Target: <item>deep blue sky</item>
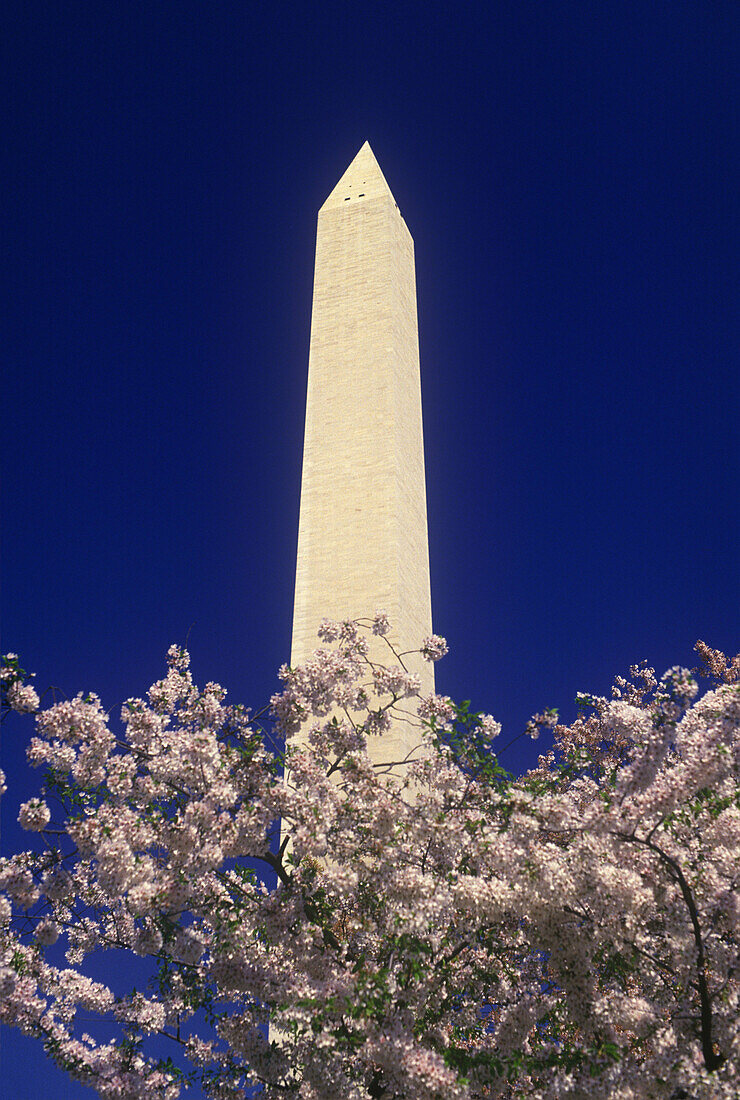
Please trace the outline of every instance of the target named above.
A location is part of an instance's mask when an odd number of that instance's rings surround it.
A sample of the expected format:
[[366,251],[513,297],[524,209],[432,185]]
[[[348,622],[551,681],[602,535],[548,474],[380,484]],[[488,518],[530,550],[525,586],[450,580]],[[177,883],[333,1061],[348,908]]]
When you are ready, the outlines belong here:
[[[196,680],[225,683],[233,701],[261,704],[276,687],[275,670],[289,655],[316,211],[364,140],[369,139],[416,242],[434,621],[453,651],[438,669],[439,689],[496,713],[512,736],[536,708],[558,706],[568,715],[576,689],[607,692],[612,676],[643,656],[660,668],[692,661],[695,638],[735,651],[738,638],[738,117],[740,10],[736,2],[541,2],[333,4],[178,3],[14,3],[5,11],[5,160],[10,169],[5,232],[3,647],[20,653],[40,684],[97,691],[112,709],[160,675],[167,646],[188,636]],[[5,1036],[3,1074],[11,1099],[89,1097],[36,1058],[29,1042]],[[18,800],[29,795],[20,725],[6,735],[3,758],[12,780],[4,811],[6,850],[13,850]]]

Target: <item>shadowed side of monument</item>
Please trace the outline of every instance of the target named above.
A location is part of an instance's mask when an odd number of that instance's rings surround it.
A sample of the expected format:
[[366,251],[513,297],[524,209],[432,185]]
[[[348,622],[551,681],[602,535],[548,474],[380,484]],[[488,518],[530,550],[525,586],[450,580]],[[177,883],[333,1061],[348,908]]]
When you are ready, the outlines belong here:
[[[422,639],[432,633],[414,254],[413,241],[370,146],[366,141],[321,208],[318,218],[291,662],[295,666],[318,646],[317,631],[322,618],[349,619],[371,616],[378,608],[388,612],[392,627],[389,638],[399,651],[418,649]],[[406,723],[394,722],[389,732],[371,740],[371,754],[377,762],[402,759],[419,741]],[[433,666],[416,655],[404,659],[409,669],[421,677],[422,695],[434,690]],[[374,638],[370,658],[387,663],[393,657],[383,639]]]

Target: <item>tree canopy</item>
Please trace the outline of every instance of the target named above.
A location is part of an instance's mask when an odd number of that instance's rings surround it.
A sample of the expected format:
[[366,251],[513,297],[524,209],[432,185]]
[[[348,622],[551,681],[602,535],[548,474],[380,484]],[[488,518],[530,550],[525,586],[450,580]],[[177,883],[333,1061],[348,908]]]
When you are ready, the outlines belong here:
[[[499,762],[497,720],[437,694],[421,699],[383,613],[372,619],[322,625],[322,646],[302,667],[281,669],[283,689],[261,713],[227,703],[220,684],[194,685],[185,649],[171,646],[166,675],[145,696],[124,703],[119,728],[94,694],[58,701],[43,709],[15,654],[2,659],[3,710],[35,715],[27,759],[45,773],[40,794],[19,806],[30,847],[0,862],[0,1021],[38,1038],[59,1066],[106,1098],[175,1100],[195,1084],[215,1100],[238,1100],[259,1089],[266,1100],[481,1100],[485,1098],[668,1100],[737,1097],[740,1084],[738,933],[740,922],[740,663],[698,642],[701,670],[633,668],[607,698],[578,695],[578,719],[564,726],[553,710],[535,714],[524,733],[554,730],[554,745],[526,775],[513,776]],[[405,761],[385,768],[367,754],[368,741],[396,721],[414,724],[419,748]],[[122,988],[121,952],[148,970],[146,989]],[[388,642],[388,663],[371,662],[366,639],[371,631]],[[108,952],[110,982],[93,981],[85,964]],[[444,638],[423,639],[420,651],[431,661],[445,655]]]

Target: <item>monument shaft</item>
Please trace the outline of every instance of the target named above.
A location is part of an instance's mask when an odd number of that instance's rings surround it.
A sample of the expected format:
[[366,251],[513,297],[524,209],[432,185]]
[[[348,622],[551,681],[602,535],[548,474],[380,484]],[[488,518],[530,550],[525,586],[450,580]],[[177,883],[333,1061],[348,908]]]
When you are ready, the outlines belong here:
[[[366,142],[319,211],[316,251],[291,663],[296,664],[318,647],[317,630],[322,618],[344,619],[371,616],[378,608],[388,612],[393,628],[389,637],[401,650],[415,649],[432,630],[413,240],[371,150]],[[412,747],[403,725],[398,722],[372,751],[380,759]],[[433,690],[433,668],[428,662],[410,657],[408,667],[422,676],[422,693]],[[391,654],[380,638],[370,656],[387,663]]]

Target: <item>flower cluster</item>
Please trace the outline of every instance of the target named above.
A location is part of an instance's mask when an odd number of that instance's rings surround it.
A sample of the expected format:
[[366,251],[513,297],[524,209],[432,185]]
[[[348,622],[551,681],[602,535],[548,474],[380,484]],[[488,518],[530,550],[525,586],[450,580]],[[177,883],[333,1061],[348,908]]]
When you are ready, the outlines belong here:
[[421,653],[424,658],[429,661],[434,662],[438,661],[448,653],[448,646],[446,640],[440,636],[435,634],[424,639],[421,646]]
[[0,689],[2,693],[2,702],[11,710],[21,713],[31,713],[37,710],[40,702],[39,697],[34,688],[29,684],[23,682],[28,676],[18,663],[18,655],[13,653],[0,655]]
[[51,814],[48,805],[43,801],[37,798],[34,798],[21,805],[18,817],[18,821],[23,829],[31,831],[42,831],[48,824],[51,818]]
[[[676,666],[660,677],[643,665],[617,681],[611,700],[580,694],[577,721],[561,725],[553,708],[534,715],[523,733],[549,732],[552,745],[530,772],[514,778],[491,749],[502,728],[495,718],[435,694],[418,699],[419,681],[393,646],[387,615],[321,626],[322,648],[299,667],[282,669],[283,690],[272,698],[273,726],[226,702],[220,684],[195,685],[185,649],[170,647],[166,674],[143,697],[126,700],[117,730],[96,695],[80,695],[38,713],[27,758],[46,773],[44,791],[20,806],[18,818],[34,846],[0,862],[0,1021],[39,1039],[63,1070],[111,1100],[177,1100],[190,1080],[215,1100],[242,1100],[259,1084],[266,1100],[292,1095],[301,1100],[481,1100],[526,1097],[530,1100],[730,1100],[740,1093],[740,902],[740,687],[725,656],[705,647],[702,655],[717,681],[702,695],[695,675]],[[415,723],[424,751],[398,774],[377,769],[368,752],[368,737],[398,721]],[[86,975],[87,956],[103,951],[135,954],[151,973],[147,992],[117,988],[126,970],[111,963],[109,986]],[[120,1038],[101,1043],[80,1030],[82,1013],[102,1017]],[[435,661],[447,645],[434,635],[417,652]],[[161,1034],[178,1053],[164,1062],[150,1043]],[[377,638],[390,647],[387,666],[375,661]],[[5,685],[21,682],[10,654]],[[288,738],[285,755],[272,747]]]
[[390,629],[390,623],[388,613],[382,610],[377,610],[372,621],[372,633],[379,636],[383,636],[387,635]]

